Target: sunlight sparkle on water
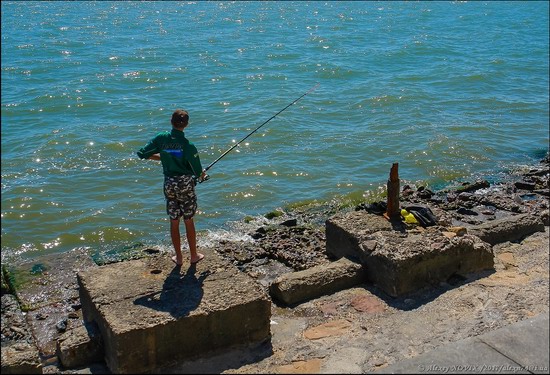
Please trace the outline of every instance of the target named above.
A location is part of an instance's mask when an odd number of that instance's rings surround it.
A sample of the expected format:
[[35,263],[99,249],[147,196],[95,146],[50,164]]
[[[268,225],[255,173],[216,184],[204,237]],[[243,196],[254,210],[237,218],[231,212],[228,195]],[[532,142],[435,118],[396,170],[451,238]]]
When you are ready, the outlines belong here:
[[50,249],[59,246],[61,243],[60,238],[56,238],[54,241],[47,243],[42,243],[45,249]]

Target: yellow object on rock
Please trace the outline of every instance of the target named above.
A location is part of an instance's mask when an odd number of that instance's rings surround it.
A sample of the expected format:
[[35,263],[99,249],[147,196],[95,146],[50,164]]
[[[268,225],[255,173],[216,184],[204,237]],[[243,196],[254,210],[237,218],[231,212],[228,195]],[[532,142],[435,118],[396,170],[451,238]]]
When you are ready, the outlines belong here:
[[401,215],[404,219],[406,223],[413,224],[419,224],[414,215],[410,213],[404,209],[401,210]]

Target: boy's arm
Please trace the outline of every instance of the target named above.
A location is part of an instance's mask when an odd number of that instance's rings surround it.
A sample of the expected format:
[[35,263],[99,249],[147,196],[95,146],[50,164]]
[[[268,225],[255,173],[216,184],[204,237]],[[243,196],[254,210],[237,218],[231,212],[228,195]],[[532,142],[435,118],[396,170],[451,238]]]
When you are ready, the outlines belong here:
[[195,148],[195,151],[191,159],[189,162],[196,178],[201,178],[203,174],[203,170],[201,162],[198,153]]
[[155,140],[152,140],[144,147],[137,151],[137,154],[140,159],[145,159],[160,160],[160,156],[159,154],[160,150],[157,147],[154,141]]
[[160,161],[161,159],[160,155],[161,154],[158,153],[150,155],[147,159],[150,160],[155,160]]

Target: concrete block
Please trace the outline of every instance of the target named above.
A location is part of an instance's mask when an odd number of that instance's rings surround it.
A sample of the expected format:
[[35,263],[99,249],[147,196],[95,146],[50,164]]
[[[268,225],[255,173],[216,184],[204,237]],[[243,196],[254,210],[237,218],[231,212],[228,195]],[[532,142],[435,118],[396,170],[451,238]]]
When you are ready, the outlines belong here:
[[384,223],[374,215],[359,211],[334,217],[327,221],[327,251],[334,255],[346,254],[360,261],[365,268],[367,278],[391,296],[400,296],[424,287],[445,281],[454,274],[466,274],[494,268],[493,254],[490,245],[471,235],[454,236],[450,238],[444,234],[444,228],[431,227],[419,233],[409,233],[388,222]]
[[285,304],[290,305],[301,302],[324,295],[334,293],[341,290],[352,287],[358,284],[366,281],[364,271],[361,264],[351,261],[345,258],[329,264],[316,266],[306,270],[280,275],[270,286],[270,293],[273,298]]
[[363,258],[368,278],[388,294],[395,297],[409,293],[427,286],[436,285],[440,282],[448,280],[453,274],[467,274],[494,268],[494,261],[491,247],[473,236],[467,235],[450,239],[440,232],[440,238],[435,242],[423,234],[411,236],[398,243],[387,242],[369,255]]
[[35,345],[27,343],[15,343],[17,344],[2,346],[1,351],[1,374],[42,374],[42,365],[40,359],[38,350]]
[[371,234],[381,231],[392,231],[393,227],[390,221],[381,216],[370,214],[365,211],[356,211],[337,215],[328,219],[325,224],[326,236],[326,249],[327,253],[338,259],[344,257],[354,259],[361,259],[366,251],[369,251],[368,246],[365,248],[359,245],[369,245],[365,242]]
[[521,214],[487,222],[467,229],[469,234],[475,235],[484,241],[492,245],[508,241],[518,241],[529,235],[539,231],[542,232],[546,229],[544,223],[541,218],[528,214]]
[[64,368],[70,369],[88,365],[91,363],[103,361],[104,355],[100,332],[94,321],[86,324],[65,332],[57,339],[57,357]]
[[196,265],[177,267],[167,255],[112,264],[79,273],[78,277],[84,320],[97,322],[103,340],[106,364],[113,373],[144,373],[177,361],[203,355],[215,350],[260,342],[270,337],[271,301],[261,286],[212,251],[201,250],[207,257]]

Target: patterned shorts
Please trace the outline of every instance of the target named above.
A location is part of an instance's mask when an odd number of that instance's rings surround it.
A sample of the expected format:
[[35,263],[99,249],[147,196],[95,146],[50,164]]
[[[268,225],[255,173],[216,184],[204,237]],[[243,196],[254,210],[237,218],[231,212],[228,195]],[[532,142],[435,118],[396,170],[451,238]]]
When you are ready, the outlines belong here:
[[175,220],[183,217],[185,220],[190,219],[195,215],[197,208],[197,199],[195,191],[195,179],[191,176],[185,175],[172,177],[165,176],[164,185],[164,192],[166,199],[166,210],[171,219]]

